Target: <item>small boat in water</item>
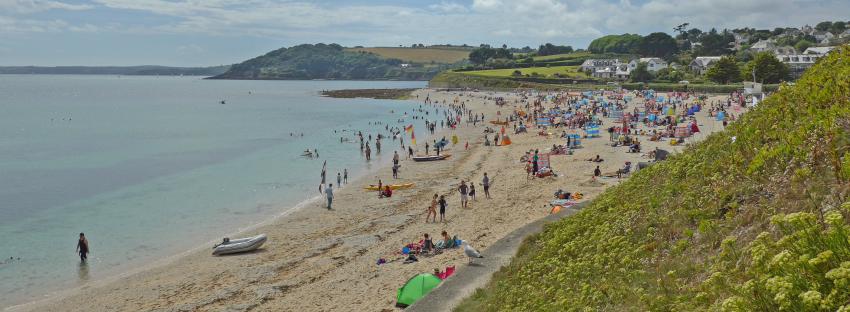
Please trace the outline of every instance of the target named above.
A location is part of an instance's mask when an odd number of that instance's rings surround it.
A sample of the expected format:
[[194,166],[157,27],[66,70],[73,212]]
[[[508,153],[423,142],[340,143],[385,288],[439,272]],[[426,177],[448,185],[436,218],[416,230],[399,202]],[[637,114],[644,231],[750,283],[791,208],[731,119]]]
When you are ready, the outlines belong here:
[[220,255],[238,253],[246,252],[255,250],[262,246],[266,242],[267,238],[266,234],[261,234],[256,236],[232,240],[225,238],[222,243],[213,247],[213,255]]
[[419,156],[415,156],[411,159],[418,162],[427,161],[435,161],[447,159],[450,155],[445,154],[443,155],[439,155]]

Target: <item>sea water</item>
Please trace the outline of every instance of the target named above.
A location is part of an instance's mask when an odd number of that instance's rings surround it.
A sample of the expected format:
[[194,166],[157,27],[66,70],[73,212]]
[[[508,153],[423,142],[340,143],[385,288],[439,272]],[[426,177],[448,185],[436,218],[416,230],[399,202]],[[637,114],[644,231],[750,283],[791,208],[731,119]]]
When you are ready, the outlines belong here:
[[[389,160],[399,143],[384,139],[383,153],[367,165],[351,129],[363,131],[364,135],[383,133],[385,125],[401,127],[412,122],[409,118],[399,124],[402,114],[419,106],[415,101],[325,98],[318,93],[328,89],[424,87],[424,82],[287,81],[238,81],[206,80],[196,77],[63,76],[33,75],[0,75],[0,260],[0,308],[42,298],[53,292],[81,285],[171,256],[281,214],[318,194],[322,164],[327,161],[328,182],[336,184],[336,173],[348,168],[350,177],[365,174],[371,167]],[[79,232],[85,232],[92,252],[84,266],[75,252]],[[319,159],[301,157],[305,149],[318,149]],[[341,136],[351,142],[340,143]]]

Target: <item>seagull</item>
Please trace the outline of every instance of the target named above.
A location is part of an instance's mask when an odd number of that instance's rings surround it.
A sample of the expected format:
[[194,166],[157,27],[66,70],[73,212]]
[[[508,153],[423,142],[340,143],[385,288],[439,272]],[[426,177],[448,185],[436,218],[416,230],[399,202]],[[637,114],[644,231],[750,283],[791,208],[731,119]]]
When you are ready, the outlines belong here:
[[484,258],[480,253],[469,245],[467,241],[463,240],[462,243],[464,246],[464,252],[469,258],[469,263],[472,263],[472,259],[475,258]]

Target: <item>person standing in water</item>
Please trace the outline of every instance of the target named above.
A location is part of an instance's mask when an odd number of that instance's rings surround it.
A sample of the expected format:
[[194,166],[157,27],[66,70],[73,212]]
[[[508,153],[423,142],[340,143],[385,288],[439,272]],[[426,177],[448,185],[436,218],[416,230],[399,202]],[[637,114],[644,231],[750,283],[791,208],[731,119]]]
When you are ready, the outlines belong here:
[[340,173],[338,171],[337,179],[337,183],[338,181],[337,185],[340,186],[342,185],[342,177]]
[[80,257],[81,261],[82,262],[86,262],[87,258],[87,254],[89,253],[89,247],[88,242],[84,234],[85,233],[80,232],[79,237],[78,243],[76,247],[76,250]]
[[347,168],[345,168],[343,173],[344,173],[343,177],[343,181],[346,185],[348,182],[348,173]]

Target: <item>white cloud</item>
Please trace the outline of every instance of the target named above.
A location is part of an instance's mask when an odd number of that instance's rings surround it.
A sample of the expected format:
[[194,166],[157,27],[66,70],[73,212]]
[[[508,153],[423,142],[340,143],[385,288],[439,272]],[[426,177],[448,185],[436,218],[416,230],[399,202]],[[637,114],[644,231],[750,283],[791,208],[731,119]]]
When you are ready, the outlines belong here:
[[465,13],[469,11],[469,9],[463,5],[453,2],[447,2],[443,1],[437,4],[434,4],[427,6],[431,9],[439,12],[448,13]]
[[[186,36],[252,36],[291,44],[305,42],[337,42],[347,45],[391,45],[418,43],[447,43],[533,45],[549,42],[581,47],[594,38],[605,34],[636,33],[645,34],[656,31],[672,32],[672,27],[685,22],[705,30],[712,27],[718,28],[795,26],[833,19],[846,19],[846,7],[849,0],[652,0],[644,1],[622,0],[445,0],[427,5],[325,3],[320,1],[296,0],[92,0],[91,4],[72,4],[58,0],[0,0],[0,33],[57,31],[100,32],[104,31],[148,34],[165,33]],[[160,24],[150,24],[145,18],[70,25],[62,20],[51,19],[43,21],[8,15],[40,12],[47,10],[85,10],[94,6],[109,10],[132,11],[141,15],[155,15]]]
[[496,9],[503,5],[503,4],[501,0],[473,0],[473,2],[472,7],[477,10],[491,10]]
[[59,1],[41,0],[0,0],[0,12],[7,14],[26,14],[51,10],[70,10],[75,11],[91,9],[92,5],[80,4],[71,4]]
[[182,45],[178,47],[177,46],[176,52],[180,55],[195,55],[206,52],[207,51],[203,48],[195,44],[190,44],[188,45]]

